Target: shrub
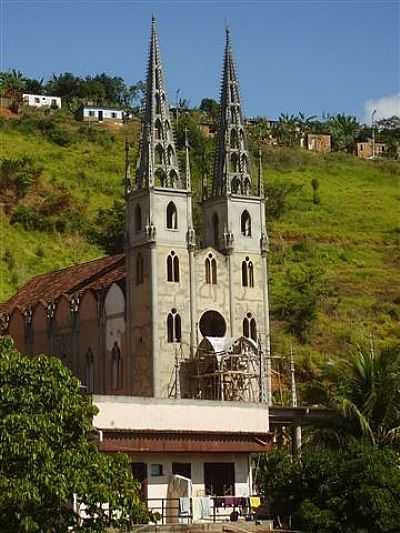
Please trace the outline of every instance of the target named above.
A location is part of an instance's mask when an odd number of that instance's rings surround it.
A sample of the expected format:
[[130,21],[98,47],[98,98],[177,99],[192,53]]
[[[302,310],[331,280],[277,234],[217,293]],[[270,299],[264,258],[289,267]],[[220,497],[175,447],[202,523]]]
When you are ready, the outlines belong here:
[[265,188],[267,201],[266,206],[266,215],[268,220],[279,219],[287,210],[287,203],[289,195],[297,193],[302,190],[302,185],[287,182],[283,183],[268,183]]

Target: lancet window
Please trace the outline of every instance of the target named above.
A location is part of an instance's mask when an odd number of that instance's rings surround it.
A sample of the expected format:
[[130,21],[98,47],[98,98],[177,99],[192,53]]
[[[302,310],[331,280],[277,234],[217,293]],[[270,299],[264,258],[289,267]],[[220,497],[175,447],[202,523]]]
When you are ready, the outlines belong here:
[[177,342],[181,342],[181,318],[174,307],[168,315],[167,320],[167,338],[169,343]]
[[250,215],[246,209],[242,214],[241,217],[241,232],[243,236],[251,237],[251,219]]
[[206,283],[209,284],[213,284],[213,285],[217,284],[217,264],[216,259],[212,256],[214,255],[210,253],[206,259],[205,262],[205,273]]
[[243,260],[242,265],[242,286],[244,287],[248,287],[253,288],[254,286],[254,269],[253,264],[249,257],[246,257],[244,262]]
[[256,322],[251,313],[247,313],[246,317],[243,320],[243,336],[249,338],[254,339],[252,340],[257,341],[257,329]]
[[180,276],[179,258],[178,257],[175,253],[174,251],[171,251],[167,258],[167,281],[172,282],[179,282]]
[[177,229],[178,227],[177,210],[175,205],[172,201],[168,203],[167,210],[167,214],[166,212],[167,218],[167,228],[170,229]]
[[122,386],[122,366],[121,351],[116,340],[112,349],[111,355],[112,361],[112,373],[111,371],[112,388],[114,390],[119,390]]

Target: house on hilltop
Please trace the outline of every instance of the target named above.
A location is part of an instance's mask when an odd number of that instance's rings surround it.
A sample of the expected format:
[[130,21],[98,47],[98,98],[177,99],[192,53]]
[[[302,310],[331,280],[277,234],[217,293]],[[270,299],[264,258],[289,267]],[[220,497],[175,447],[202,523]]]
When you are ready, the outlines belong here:
[[126,161],[127,239],[125,254],[103,258],[33,278],[2,306],[2,332],[12,335],[19,350],[33,355],[43,353],[56,354],[82,382],[100,410],[94,421],[100,435],[100,448],[109,454],[119,451],[129,453],[133,472],[143,484],[144,495],[155,509],[170,494],[176,474],[191,479],[191,496],[207,499],[203,502],[208,513],[219,513],[218,504],[238,509],[253,491],[251,457],[270,448],[268,407],[271,402],[269,309],[267,260],[268,242],[265,218],[265,202],[260,155],[257,176],[252,175],[240,95],[229,30],[226,34],[219,119],[214,166],[210,187],[204,186],[201,206],[204,223],[201,248],[197,246],[192,214],[192,192],[189,141],[186,137],[184,167],[179,166],[156,26],[153,17],[146,83],[146,93],[138,164],[133,177],[128,153]]
[[62,105],[61,101],[61,97],[55,96],[30,94],[24,93],[22,97],[23,104],[31,107],[42,108],[46,108],[61,109]]

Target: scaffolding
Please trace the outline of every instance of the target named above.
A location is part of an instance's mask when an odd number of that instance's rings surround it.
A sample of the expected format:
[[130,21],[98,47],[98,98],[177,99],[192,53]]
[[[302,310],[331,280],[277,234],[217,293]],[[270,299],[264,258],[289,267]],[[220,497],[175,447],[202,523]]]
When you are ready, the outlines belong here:
[[236,339],[226,338],[204,337],[198,347],[195,358],[191,362],[192,367],[191,372],[193,391],[193,397],[206,400],[259,402],[261,397],[263,372],[263,355],[256,343],[251,339],[242,336]]

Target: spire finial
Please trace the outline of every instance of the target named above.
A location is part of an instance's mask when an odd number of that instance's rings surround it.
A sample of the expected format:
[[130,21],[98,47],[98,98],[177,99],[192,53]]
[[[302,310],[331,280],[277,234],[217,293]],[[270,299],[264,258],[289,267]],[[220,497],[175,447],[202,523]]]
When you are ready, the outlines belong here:
[[239,85],[233,55],[229,26],[225,25],[226,37],[220,103],[220,112],[217,137],[217,147],[214,168],[214,175],[212,187],[212,196],[218,196],[231,194],[247,195],[251,194],[251,183],[250,162],[244,127],[244,122],[241,107]]
[[153,13],[152,20],[146,82],[145,101],[139,157],[136,176],[136,189],[151,187],[155,185],[179,187],[181,182],[177,154],[174,137],[172,130],[172,125],[161,58],[159,42],[156,25],[156,19]]

